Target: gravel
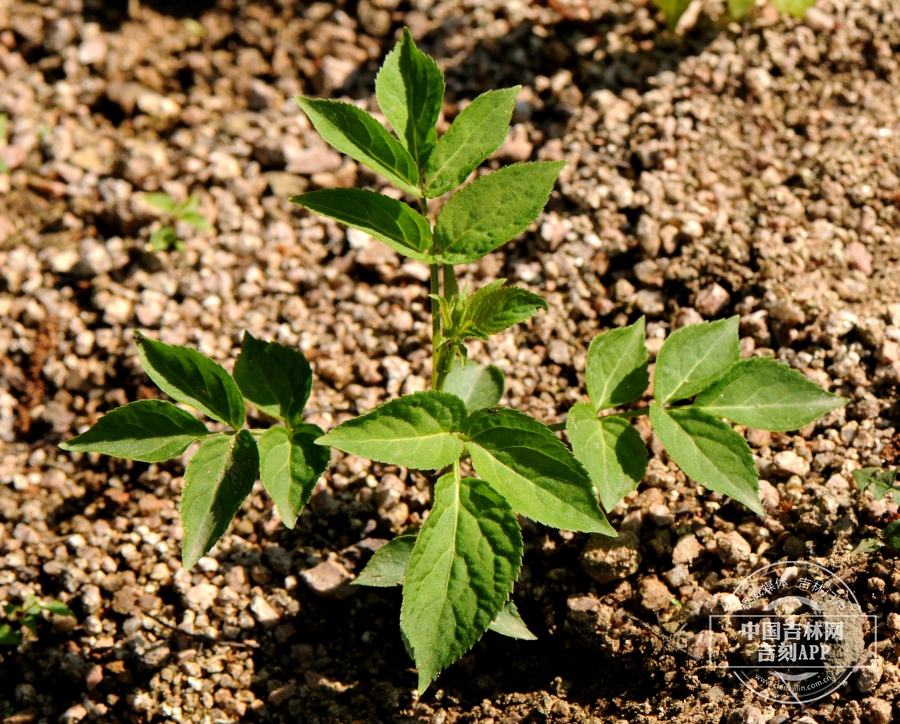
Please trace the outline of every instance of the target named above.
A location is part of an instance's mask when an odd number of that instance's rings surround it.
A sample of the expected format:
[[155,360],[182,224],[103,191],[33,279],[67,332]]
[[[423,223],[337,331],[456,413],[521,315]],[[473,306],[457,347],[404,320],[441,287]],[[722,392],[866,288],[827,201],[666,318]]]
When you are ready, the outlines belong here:
[[[735,682],[695,664],[725,644],[704,630],[704,612],[735,610],[732,589],[752,568],[788,556],[810,558],[841,573],[865,604],[887,616],[900,612],[900,571],[894,558],[850,552],[896,514],[896,504],[858,495],[850,473],[859,466],[896,464],[896,387],[900,382],[900,294],[893,270],[900,255],[898,115],[898,8],[888,0],[820,0],[801,23],[761,7],[745,26],[713,25],[701,14],[683,40],[669,37],[648,1],[525,3],[365,0],[355,4],[210,2],[182,17],[170,3],[0,2],[0,110],[10,118],[0,187],[0,603],[18,603],[31,594],[61,599],[77,619],[47,618],[20,648],[0,650],[0,709],[16,722],[93,721],[515,722],[732,721],[773,720],[799,711],[765,706]],[[672,329],[708,319],[739,314],[742,354],[778,358],[851,403],[796,433],[744,431],[760,473],[765,518],[692,483],[669,461],[642,419],[636,423],[653,453],[643,486],[610,513],[618,540],[551,531],[523,520],[527,554],[514,598],[537,643],[487,637],[421,697],[398,631],[399,592],[349,586],[380,541],[420,526],[432,500],[428,476],[338,453],[294,530],[286,530],[259,485],[224,538],[192,572],[180,569],[178,504],[186,459],[151,465],[63,453],[55,446],[119,404],[160,395],[139,368],[133,333],[197,347],[230,369],[244,332],[302,348],[317,373],[307,419],[327,429],[396,395],[424,389],[431,374],[426,267],[291,205],[285,197],[308,189],[355,185],[393,193],[366,169],[326,147],[290,98],[299,92],[346,98],[375,113],[374,73],[404,23],[447,72],[445,124],[474,96],[491,88],[522,84],[509,139],[488,164],[564,158],[568,164],[542,218],[517,241],[462,270],[471,287],[502,277],[545,295],[551,311],[470,350],[473,359],[492,360],[508,375],[504,403],[554,424],[583,396],[586,346],[596,333],[646,315],[651,361]],[[847,687],[805,713],[806,721],[890,721],[900,678],[889,626],[874,661]],[[162,221],[141,195],[159,189],[179,200],[196,193],[214,232],[179,227],[186,251],[150,253],[146,241]]]

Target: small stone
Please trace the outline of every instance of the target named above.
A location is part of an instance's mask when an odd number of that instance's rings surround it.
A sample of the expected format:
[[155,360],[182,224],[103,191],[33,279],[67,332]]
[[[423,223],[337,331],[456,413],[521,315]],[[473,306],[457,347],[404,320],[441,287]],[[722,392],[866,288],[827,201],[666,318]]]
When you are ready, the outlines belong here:
[[861,702],[866,718],[870,724],[889,724],[893,721],[891,704],[887,701],[883,699],[875,697],[868,697]]
[[735,531],[727,533],[718,533],[715,538],[718,556],[722,561],[728,565],[734,565],[748,559],[752,552],[750,543]]
[[177,117],[181,112],[181,107],[177,102],[170,98],[149,90],[145,90],[138,95],[136,101],[136,106],[141,112],[153,117],[163,118],[163,119]]
[[766,718],[760,709],[752,705],[748,705],[733,711],[728,718],[728,724],[766,724]]
[[810,466],[808,462],[793,450],[788,450],[777,453],[773,457],[774,466],[777,471],[793,475],[806,476],[810,471]]
[[133,305],[131,301],[122,297],[113,297],[106,305],[103,318],[106,323],[112,325],[124,325],[128,323],[133,315]]
[[808,7],[804,19],[804,23],[811,29],[816,32],[831,32],[835,27],[835,21],[833,17],[817,7]]
[[688,566],[682,563],[675,566],[670,570],[663,574],[669,584],[675,588],[678,588],[689,583],[690,579],[690,572]]
[[846,256],[851,268],[861,271],[867,276],[871,276],[873,272],[872,262],[874,257],[868,250],[865,245],[858,241],[849,243],[845,250]]
[[255,596],[250,604],[250,608],[259,623],[265,626],[273,626],[281,619],[281,614],[262,596]]
[[705,549],[693,534],[688,534],[679,538],[674,547],[672,553],[672,559],[674,564],[689,564],[696,558],[703,553]]
[[60,724],[70,724],[73,722],[77,722],[85,718],[88,712],[84,706],[80,703],[74,705],[65,711],[59,718]]
[[857,690],[863,693],[869,693],[875,690],[881,680],[884,670],[884,661],[882,657],[876,654],[869,653],[857,666],[857,670],[854,676],[854,682]]
[[656,526],[661,527],[671,526],[674,522],[674,516],[668,506],[663,504],[649,506],[648,511],[649,517]]
[[86,690],[91,691],[97,687],[103,680],[103,669],[101,665],[97,664],[94,664],[88,668],[85,676]]
[[266,549],[264,554],[269,567],[276,572],[285,575],[290,572],[292,565],[292,557],[290,552],[279,546],[271,546]]
[[214,605],[219,593],[219,589],[214,585],[207,583],[201,583],[190,588],[185,595],[185,601],[187,606],[194,611],[201,612],[205,611]]
[[276,707],[280,706],[292,698],[296,693],[296,685],[293,683],[288,683],[273,690],[269,693],[267,699],[268,703]]
[[672,600],[672,594],[663,582],[654,577],[643,578],[639,585],[638,592],[641,606],[649,611],[659,611],[663,610],[669,606]]
[[326,561],[302,572],[301,576],[311,590],[321,596],[342,598],[346,596],[345,590],[353,577],[340,562]]
[[159,668],[169,657],[171,652],[169,648],[165,646],[158,646],[147,651],[142,658],[142,661],[147,665],[153,668]]
[[699,313],[705,317],[713,317],[717,316],[724,306],[730,302],[730,295],[724,288],[717,283],[714,284],[700,291],[697,295],[694,306]]
[[270,171],[263,174],[272,192],[276,196],[286,198],[303,193],[306,189],[308,185],[308,181],[302,177],[294,173],[289,173],[285,171]]
[[287,148],[285,152],[287,162],[286,171],[292,174],[310,175],[315,173],[338,170],[343,162],[341,155],[329,149],[321,148],[304,149],[297,151]]
[[78,251],[74,249],[64,249],[53,255],[50,264],[52,270],[56,273],[69,273],[80,260],[80,255]]
[[89,65],[101,63],[106,59],[108,52],[108,45],[104,36],[99,35],[83,42],[79,47],[77,56],[78,62],[82,65]]
[[641,563],[642,557],[638,550],[639,538],[633,531],[624,530],[615,538],[595,534],[591,535],[581,555],[581,566],[585,572],[600,583],[606,583],[611,581],[625,578],[635,573]]
[[735,594],[723,592],[718,592],[703,602],[702,610],[705,615],[711,615],[722,616],[742,610],[742,605],[740,600]]
[[756,96],[760,97],[764,96],[766,92],[772,85],[772,77],[765,68],[749,68],[745,73],[745,82],[747,86]]

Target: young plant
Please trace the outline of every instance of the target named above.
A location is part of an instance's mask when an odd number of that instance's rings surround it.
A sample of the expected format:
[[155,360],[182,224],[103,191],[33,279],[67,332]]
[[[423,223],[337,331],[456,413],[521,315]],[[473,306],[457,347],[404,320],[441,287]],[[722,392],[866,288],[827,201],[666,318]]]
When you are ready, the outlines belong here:
[[199,197],[191,195],[184,201],[177,203],[167,194],[162,192],[146,193],[143,197],[145,201],[162,212],[171,219],[171,223],[162,226],[152,233],[148,242],[150,250],[155,252],[168,250],[174,248],[182,253],[185,249],[184,241],[178,238],[172,224],[183,221],[199,231],[210,231],[214,228],[207,219],[198,212],[200,201]]
[[[5,604],[3,608],[5,614],[10,623],[0,624],[0,645],[19,646],[22,642],[21,628],[27,628],[36,634],[38,618],[43,610],[59,615],[74,617],[70,609],[62,602],[54,600],[44,603],[33,595],[27,597],[22,605]],[[13,624],[19,624],[17,629]]]
[[[486,92],[474,100],[438,139],[436,125],[442,104],[445,80],[434,61],[417,49],[407,29],[376,77],[376,97],[396,136],[355,105],[329,100],[296,98],[319,132],[331,145],[374,170],[417,200],[418,211],[403,201],[368,190],[346,188],[315,191],[292,197],[293,202],[381,240],[400,254],[429,264],[432,307],[432,389],[394,399],[325,433],[301,420],[313,377],[301,352],[246,336],[232,375],[196,351],[138,338],[142,366],[158,386],[171,397],[232,428],[214,433],[185,410],[160,400],[137,401],[109,413],[92,428],[62,445],[66,449],[156,462],[181,455],[192,442],[203,441],[187,468],[181,512],[184,527],[183,564],[189,568],[221,538],[259,474],[288,526],[292,526],[329,460],[329,447],[388,464],[444,473],[436,480],[433,506],[418,535],[399,536],[376,553],[357,580],[358,585],[403,586],[401,626],[405,643],[418,668],[420,693],[489,629],[517,638],[533,639],[510,597],[521,566],[523,547],[518,515],[551,527],[615,536],[597,499],[609,510],[641,481],[647,462],[646,447],[626,418],[648,414],[669,455],[695,480],[762,513],[754,464],[745,440],[721,419],[772,430],[795,429],[843,403],[785,366],[763,359],[740,361],[736,318],[677,330],[665,343],[656,362],[655,401],[649,408],[598,415],[641,398],[649,383],[644,321],[597,336],[588,353],[587,385],[590,404],[575,405],[566,423],[549,426],[522,412],[497,406],[505,388],[501,370],[467,360],[466,339],[485,339],[548,308],[541,297],[500,280],[470,294],[457,286],[454,265],[475,262],[527,229],[542,211],[564,162],[520,163],[465,181],[505,140],[518,88]],[[244,400],[286,424],[265,430],[244,430]],[[433,220],[427,201],[455,190]],[[574,453],[553,432],[567,428]]]
[[[664,12],[668,29],[674,31],[679,21],[690,5],[692,0],[653,0],[654,4]],[[772,4],[777,8],[779,12],[789,14],[796,18],[801,19],[805,16],[807,10],[814,4],[816,0],[772,0]],[[752,12],[756,5],[756,0],[727,0],[728,13],[733,20],[741,20]]]
[[[852,471],[852,475],[859,488],[862,496],[868,490],[877,502],[889,496],[895,503],[900,503],[900,488],[895,485],[899,470],[886,470],[876,467],[867,467]],[[886,545],[895,551],[900,552],[900,520],[893,520],[883,528],[881,541],[877,538],[867,538],[862,540],[853,552],[858,554],[876,552],[882,545]]]

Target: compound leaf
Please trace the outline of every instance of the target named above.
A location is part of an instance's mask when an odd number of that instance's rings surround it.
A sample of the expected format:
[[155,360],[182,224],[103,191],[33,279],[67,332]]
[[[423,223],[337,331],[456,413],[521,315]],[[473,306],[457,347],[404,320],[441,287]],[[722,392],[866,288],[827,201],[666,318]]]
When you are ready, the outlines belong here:
[[184,533],[182,545],[182,561],[185,569],[190,569],[205,555],[222,536],[254,485],[259,469],[259,454],[256,442],[249,430],[240,430],[234,435],[221,435],[205,441],[192,458],[185,473],[185,484],[182,496],[181,515]]
[[234,380],[245,398],[266,414],[284,421],[292,428],[302,422],[302,414],[310,394],[313,379],[310,365],[300,350],[285,345],[257,340],[248,332],[244,332],[241,351],[234,365]]
[[660,405],[690,397],[703,390],[724,375],[731,366],[740,360],[738,331],[739,317],[735,316],[728,319],[712,322],[703,322],[678,329],[665,340],[657,358],[654,376],[654,396]]
[[632,325],[610,330],[595,337],[590,344],[586,365],[586,386],[595,411],[616,407],[634,401],[642,395],[649,385],[648,354],[645,342],[645,318],[641,317]]
[[598,491],[604,508],[609,511],[626,495],[637,488],[645,473],[648,457],[646,446],[638,432],[630,422],[620,417],[608,416],[598,419],[590,404],[578,403],[569,411],[566,422],[569,439],[576,457],[586,468],[595,487]]
[[799,372],[777,361],[763,358],[752,358],[735,363],[725,375],[698,395],[693,405],[713,415],[745,426],[772,431],[783,431],[799,429],[830,411],[847,403],[846,399],[826,392]]
[[526,414],[510,409],[487,409],[473,413],[466,422],[467,449],[476,472],[505,497],[516,512],[538,522],[560,529],[616,535],[600,508],[588,474],[566,446],[543,424]]
[[323,435],[323,431],[316,425],[299,423],[290,430],[281,426],[272,427],[260,436],[258,443],[260,459],[260,476],[266,489],[275,503],[285,525],[289,528],[293,528],[300,513],[311,497],[319,478],[326,470],[330,461],[330,449],[315,445],[315,440]]
[[245,403],[240,391],[234,381],[224,368],[198,351],[187,347],[170,345],[141,337],[137,342],[140,359],[144,370],[161,390],[174,399],[195,408],[214,419],[230,425],[236,429],[242,427],[245,419]]
[[190,413],[164,400],[143,400],[124,405],[109,412],[87,431],[60,444],[61,449],[76,452],[94,452],[116,457],[147,462],[161,462],[181,455],[191,443],[210,434],[205,425]]
[[523,546],[518,521],[510,506],[483,481],[470,478],[460,480],[458,472],[441,477],[435,485],[434,505],[416,540],[406,573],[401,614],[401,628],[412,650],[418,670],[418,689],[421,694],[441,671],[470,649],[493,622],[506,604],[520,569]]
[[751,451],[744,438],[733,430],[730,426],[704,411],[690,407],[664,409],[654,402],[649,409],[654,430],[669,455],[686,474],[705,487],[728,496],[746,506],[759,515],[764,514],[758,495],[758,479]]
[[363,231],[380,240],[399,253],[416,260],[429,263],[434,260],[428,253],[432,244],[432,236],[428,221],[404,203],[379,193],[362,189],[343,188],[313,191],[291,197],[290,201],[351,227]]
[[502,635],[513,638],[523,640],[537,640],[537,637],[529,630],[519,614],[515,603],[510,599],[506,605],[490,625],[488,629]]
[[488,335],[499,333],[511,326],[529,319],[541,310],[546,311],[548,307],[546,301],[540,296],[520,287],[502,287],[506,280],[500,279],[474,293],[467,301],[461,325],[461,339],[471,334],[486,339]]
[[347,421],[316,441],[320,445],[330,445],[346,452],[381,462],[418,469],[440,469],[458,460],[464,445],[457,435],[466,416],[466,408],[462,400],[454,395],[441,392],[429,391],[404,396],[388,402],[361,416]]
[[403,584],[406,572],[416,539],[416,535],[402,535],[395,538],[377,550],[358,577],[350,584],[378,587],[390,587]]
[[376,78],[376,94],[379,106],[399,138],[400,142],[408,151],[420,170],[424,169],[436,141],[436,125],[441,109],[444,91],[444,81],[442,73],[433,59],[418,50],[408,28],[404,28],[402,38],[387,56]]
[[373,117],[353,104],[333,100],[313,99],[296,96],[295,99],[325,141],[343,153],[366,165],[406,192],[418,197],[422,196],[418,186],[418,170],[415,162],[406,149]]
[[514,164],[474,180],[451,197],[440,212],[434,230],[434,242],[438,251],[433,260],[442,263],[454,265],[476,261],[521,233],[537,218],[546,204],[557,177],[564,166],[564,161]]
[[444,381],[443,391],[455,395],[464,401],[468,413],[472,413],[477,410],[495,406],[503,396],[505,388],[505,378],[503,372],[497,367],[493,365],[486,366],[473,361],[465,361],[456,356],[451,369]]
[[521,86],[513,88],[489,91],[479,96],[459,114],[445,134],[438,140],[425,168],[425,195],[430,198],[439,196],[461,185],[479,165],[506,141],[510,121]]

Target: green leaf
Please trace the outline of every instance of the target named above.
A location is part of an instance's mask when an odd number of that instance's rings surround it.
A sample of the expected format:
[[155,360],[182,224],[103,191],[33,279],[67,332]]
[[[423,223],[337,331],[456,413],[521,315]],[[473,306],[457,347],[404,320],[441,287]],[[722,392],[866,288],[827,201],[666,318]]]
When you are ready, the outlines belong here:
[[621,406],[639,398],[649,386],[648,354],[645,342],[645,318],[641,317],[632,325],[610,330],[595,337],[590,344],[586,365],[586,386],[595,411]]
[[179,215],[179,220],[183,221],[195,228],[201,231],[212,231],[214,227],[212,225],[204,216],[196,212],[187,212]]
[[851,555],[858,555],[874,553],[881,547],[882,543],[876,538],[866,538],[861,540],[857,546],[851,551]]
[[259,471],[259,454],[256,442],[249,430],[241,430],[234,435],[217,436],[204,442],[188,464],[182,497],[181,516],[183,527],[182,558],[184,569],[190,569],[208,552],[227,530],[230,523],[252,489]]
[[380,462],[425,470],[442,468],[458,460],[463,450],[463,444],[457,435],[466,416],[465,406],[461,398],[442,392],[428,391],[404,396],[388,402],[361,416],[347,421],[316,441],[320,445],[330,445],[343,451]]
[[657,358],[654,376],[654,396],[660,405],[690,397],[703,390],[724,375],[731,366],[740,360],[738,331],[739,317],[735,316],[728,319],[712,322],[703,322],[678,329],[665,340]]
[[875,466],[853,470],[852,475],[862,494],[869,490],[877,501],[889,494],[896,502],[900,503],[900,489],[894,486],[898,474],[898,470],[884,470]]
[[313,99],[296,96],[295,99],[325,141],[343,153],[366,165],[406,192],[418,197],[423,196],[419,190],[418,171],[415,161],[404,147],[373,117],[353,104],[330,100]]
[[477,291],[467,300],[459,337],[464,339],[471,335],[486,340],[489,335],[498,333],[516,324],[527,320],[541,310],[546,311],[548,307],[546,301],[540,296],[522,288],[512,286],[504,288],[505,279],[500,279]]
[[648,457],[646,447],[640,435],[630,422],[620,417],[608,416],[598,419],[590,404],[578,403],[569,411],[566,422],[569,439],[576,457],[586,468],[595,487],[598,491],[604,508],[609,511],[629,493],[637,488],[645,473]]
[[21,634],[13,629],[11,625],[7,624],[0,624],[0,645],[20,646],[22,642]]
[[690,407],[664,409],[654,402],[649,409],[654,430],[669,455],[687,475],[705,487],[728,496],[746,506],[759,515],[764,514],[758,495],[758,479],[751,451],[744,438],[733,430],[730,426],[701,410]]
[[523,640],[537,640],[537,637],[529,630],[519,614],[515,603],[510,599],[506,605],[490,625],[488,629],[502,635],[513,638]]
[[172,213],[176,207],[174,200],[167,194],[162,192],[153,192],[143,194],[143,200],[147,203],[161,211],[168,213]]
[[616,535],[600,509],[588,474],[566,446],[543,424],[526,414],[510,409],[488,409],[473,413],[466,422],[467,449],[476,472],[505,497],[516,512],[538,522],[560,529]]
[[756,4],[756,0],[728,0],[728,8],[730,16],[735,20],[741,20],[753,10]]
[[678,22],[691,3],[691,0],[653,0],[653,3],[663,11],[666,18],[668,28],[671,32],[677,27]]
[[299,423],[291,430],[280,426],[272,427],[260,436],[258,441],[261,478],[267,491],[274,501],[286,527],[293,529],[298,516],[309,500],[321,475],[325,472],[330,461],[330,449],[315,445],[315,440],[324,435],[320,427],[311,424]]
[[54,614],[71,617],[75,617],[74,613],[70,610],[68,606],[60,601],[56,600],[52,600],[45,603],[39,603],[40,608],[48,611]]
[[465,361],[459,358],[455,358],[451,369],[444,381],[443,391],[455,395],[464,401],[467,410],[470,414],[480,409],[494,407],[503,396],[505,388],[505,378],[503,372],[493,364],[488,366],[472,361]]
[[416,539],[416,535],[403,535],[395,538],[376,551],[358,577],[351,584],[378,587],[390,587],[403,584],[406,572]]
[[420,695],[443,669],[469,650],[479,639],[502,610],[509,597],[520,569],[523,546],[518,522],[510,506],[484,482],[473,478],[460,480],[457,473],[445,475],[436,482],[434,505],[416,540],[404,581],[401,627],[413,651],[418,671],[418,688]]
[[433,59],[418,50],[408,28],[404,28],[402,38],[387,56],[376,78],[376,94],[379,106],[398,136],[400,141],[410,154],[420,170],[424,169],[436,141],[436,124],[441,110],[444,91],[443,75]]
[[342,188],[314,191],[291,197],[290,201],[353,228],[361,230],[380,240],[399,253],[416,260],[430,263],[434,260],[428,253],[432,245],[431,231],[427,220],[404,203],[379,193],[361,189]]
[[883,530],[883,538],[886,545],[887,545],[896,551],[900,551],[900,519],[887,525]]
[[151,250],[156,252],[168,250],[172,246],[177,244],[176,234],[174,228],[170,226],[162,226],[151,234],[148,241]]
[[773,0],[775,7],[781,12],[787,13],[798,19],[802,19],[805,15],[808,9],[815,4],[815,0]]
[[302,423],[302,414],[309,397],[313,380],[310,365],[300,350],[285,345],[257,340],[249,332],[245,332],[240,353],[234,365],[234,379],[243,396],[264,413],[284,421],[292,428]]
[[243,398],[235,382],[223,367],[196,350],[187,347],[170,345],[142,337],[136,340],[143,369],[158,387],[169,396],[198,410],[212,418],[238,429],[243,425],[245,418],[245,407]]
[[210,434],[204,423],[189,413],[164,400],[143,400],[124,405],[109,412],[87,431],[60,444],[61,449],[74,452],[93,452],[145,462],[161,462],[181,455],[191,443]]
[[437,197],[461,185],[478,166],[505,142],[508,133],[510,121],[521,86],[505,89],[489,91],[479,96],[458,115],[448,130],[438,141],[425,168],[425,195],[430,198]]
[[438,250],[433,260],[447,264],[460,264],[476,261],[526,230],[539,215],[546,204],[559,173],[565,165],[564,161],[514,164],[471,182],[451,197],[440,212],[434,230],[434,243]]
[[735,363],[723,377],[699,394],[693,405],[713,415],[745,426],[772,431],[783,431],[799,429],[833,409],[847,404],[848,400],[825,391],[799,372],[774,360],[762,358],[752,358]]

